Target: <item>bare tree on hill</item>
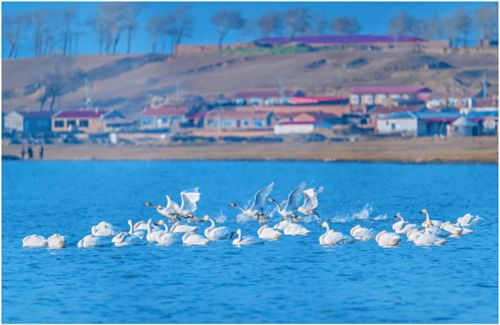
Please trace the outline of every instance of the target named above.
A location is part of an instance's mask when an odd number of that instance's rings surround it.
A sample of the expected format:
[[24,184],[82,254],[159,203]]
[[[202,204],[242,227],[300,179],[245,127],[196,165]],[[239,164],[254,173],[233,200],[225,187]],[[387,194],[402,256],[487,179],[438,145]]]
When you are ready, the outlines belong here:
[[61,95],[64,85],[64,78],[62,74],[58,71],[55,70],[48,74],[47,74],[42,82],[43,88],[44,90],[40,98],[40,102],[41,106],[40,109],[43,110],[45,102],[50,99],[50,104],[49,109],[53,112],[55,100]]
[[211,19],[211,23],[216,27],[218,31],[219,37],[218,44],[220,50],[224,40],[228,33],[232,30],[240,30],[246,25],[246,20],[242,16],[241,11],[225,10],[216,12]]
[[494,39],[498,37],[498,5],[495,3],[484,5],[477,9],[474,14],[475,22],[477,26],[481,32],[483,39],[489,40]]
[[89,23],[93,25],[98,36],[100,52],[116,54],[117,50],[117,47],[123,33],[127,32],[127,50],[130,50],[133,34],[137,27],[138,21],[139,6],[132,3],[103,3],[98,6],[92,18]]
[[297,8],[293,9],[290,9],[284,12],[284,23],[288,31],[288,37],[293,40],[297,33],[303,33],[309,30],[311,17],[308,10],[304,8]]
[[472,18],[469,12],[464,8],[460,8],[451,13],[447,20],[447,26],[451,35],[456,38],[456,43],[458,43],[460,36],[463,43],[463,48],[467,47],[468,41],[468,37],[473,30],[474,27]]
[[433,14],[429,20],[422,20],[418,29],[419,31],[419,36],[422,36],[431,39],[442,39],[444,36],[444,30],[443,21],[435,14]]
[[8,15],[4,17],[2,27],[3,37],[9,45],[8,56],[9,59],[17,57],[18,51],[23,34],[23,32],[26,27],[27,23],[26,16],[22,15],[12,16]]
[[395,16],[390,20],[388,25],[388,29],[391,34],[396,36],[405,35],[417,35],[417,25],[418,23],[416,18],[406,12],[401,12]]
[[65,9],[61,12],[62,28],[62,52],[67,55],[71,54],[71,45],[73,40],[74,32],[74,28],[77,22],[77,13],[75,7],[70,7]]
[[322,35],[326,33],[328,29],[328,22],[323,12],[319,12],[314,15],[313,25],[311,29],[312,32],[318,34]]
[[29,13],[27,22],[33,33],[33,46],[34,56],[43,56],[51,53],[58,41],[57,37],[59,25],[57,13],[52,10],[46,9],[39,9],[41,10],[36,10]]
[[162,33],[162,28],[163,24],[162,17],[158,15],[155,15],[150,17],[146,26],[146,31],[150,34],[151,40],[152,49],[151,51],[152,53],[156,53],[157,47],[157,45]]
[[352,35],[356,34],[360,31],[361,27],[357,19],[353,17],[338,17],[333,20],[331,24],[331,30],[337,34]]
[[129,2],[131,3],[123,4],[122,9],[122,15],[121,19],[123,19],[123,26],[127,33],[127,54],[131,54],[131,47],[133,35],[138,27],[139,23],[139,17],[144,6],[140,3],[135,3]]
[[179,7],[171,13],[165,17],[163,29],[164,34],[170,38],[171,48],[171,52],[173,53],[176,46],[180,44],[183,39],[191,36],[193,25],[193,18],[189,11],[190,7],[185,5]]
[[259,30],[262,37],[268,37],[272,35],[276,36],[280,35],[283,29],[283,19],[281,14],[277,12],[271,12],[264,15],[257,19],[256,24]]

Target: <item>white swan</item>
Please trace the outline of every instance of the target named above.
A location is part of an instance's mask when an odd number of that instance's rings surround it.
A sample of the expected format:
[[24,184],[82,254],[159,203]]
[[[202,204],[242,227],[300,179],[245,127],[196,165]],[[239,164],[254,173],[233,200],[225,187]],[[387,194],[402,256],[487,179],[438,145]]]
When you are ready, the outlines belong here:
[[149,219],[148,222],[148,227],[146,235],[146,240],[149,242],[156,242],[160,239],[158,238],[165,233],[165,230],[154,230],[151,228],[152,220],[153,219]]
[[425,233],[435,235],[441,237],[447,237],[451,235],[451,233],[446,230],[434,225],[429,225],[424,228],[423,233]]
[[238,208],[240,210],[246,215],[261,222],[263,222],[265,218],[263,210],[267,196],[271,193],[272,190],[275,183],[271,183],[265,187],[257,192],[256,192],[252,203],[249,209],[245,209],[236,203],[230,203],[229,206]]
[[153,207],[162,215],[174,221],[179,216],[184,218],[196,220],[193,214],[197,209],[197,203],[200,199],[201,193],[199,192],[199,188],[193,188],[195,189],[182,191],[180,194],[182,202],[180,206],[169,197],[169,195],[166,195],[167,202],[165,208],[160,205],[155,205],[150,202],[143,203],[144,205]]
[[[129,234],[140,238],[143,239],[145,238],[147,234],[147,227],[146,228],[146,229],[142,229],[142,223],[140,227],[137,227],[140,229],[135,229],[135,225],[133,225],[132,220],[129,219],[128,221],[129,229]],[[147,223],[146,222],[146,227],[147,225]],[[136,224],[137,226],[137,223]]]
[[291,221],[287,219],[281,221],[272,228],[278,230],[283,231],[290,225]]
[[112,242],[109,238],[105,237],[98,237],[91,235],[87,235],[82,239],[78,242],[77,247],[80,248],[89,248],[102,247],[106,247],[111,246]]
[[310,232],[311,231],[302,226],[296,223],[292,222],[290,222],[290,224],[285,228],[283,232],[285,235],[294,236],[299,236],[308,235]]
[[413,232],[412,239],[413,243],[417,246],[426,246],[424,247],[433,246],[439,246],[444,245],[447,241],[443,239],[436,236],[437,235],[427,233],[415,232],[411,231]]
[[198,227],[181,224],[179,223],[181,222],[176,222],[171,226],[170,231],[173,233],[183,233],[194,232],[198,230]]
[[449,237],[458,237],[462,235],[463,228],[450,222],[451,221],[447,221],[443,223],[442,223],[440,227],[440,228],[445,230],[450,233]]
[[231,237],[231,232],[229,228],[225,226],[217,227],[215,221],[207,215],[205,215],[201,220],[206,222],[210,222],[210,226],[204,230],[204,234],[207,239],[211,241],[223,240],[228,239]]
[[207,245],[209,244],[209,240],[200,235],[193,232],[186,232],[182,237],[183,244],[187,246],[202,246]]
[[[148,222],[146,221],[141,220],[137,222],[133,225],[133,226],[134,231],[142,230],[147,231],[148,227]],[[152,223],[151,226],[152,230],[163,230],[163,228],[158,226],[159,225],[163,225],[162,220],[161,220],[157,223]]]
[[47,245],[49,249],[60,249],[65,247],[65,238],[59,234],[55,234],[47,238]]
[[258,237],[265,240],[275,240],[279,239],[282,235],[282,233],[281,232],[269,227],[268,225],[264,225],[260,227],[257,232],[258,233]]
[[126,232],[122,232],[112,238],[112,241],[116,247],[131,246],[138,246],[147,244],[147,241],[144,240],[140,238],[130,234]]
[[428,211],[425,209],[423,209],[419,212],[426,216],[426,219],[422,224],[423,227],[434,226],[440,227],[442,223],[441,221],[437,220],[431,220]]
[[456,225],[462,229],[462,234],[470,234],[474,232],[475,231],[471,229],[463,226],[463,224],[459,221],[457,221]]
[[246,236],[242,237],[241,229],[238,229],[236,230],[237,238],[233,240],[232,244],[237,247],[252,245],[257,244],[261,244],[264,242],[259,240],[252,236]]
[[157,243],[158,246],[169,246],[175,243],[176,241],[176,234],[166,231],[158,238]]
[[302,206],[299,207],[298,210],[301,213],[308,216],[315,216],[318,220],[320,217],[316,210],[318,206],[318,197],[317,199],[318,194],[323,192],[324,187],[318,187],[314,188],[310,188],[303,191],[304,200]]
[[281,208],[281,206],[274,198],[269,198],[268,201],[275,204],[278,212],[282,216],[283,220],[286,220],[286,217],[294,214],[294,210],[298,208],[299,201],[303,194],[302,192],[305,188],[306,184],[307,183],[303,182],[300,184],[290,192],[286,201],[284,208]]
[[23,247],[28,248],[44,247],[47,246],[47,241],[43,236],[35,234],[27,236],[22,240],[23,244]]
[[423,234],[424,232],[417,229],[412,229],[406,233],[407,239],[409,241],[413,241],[417,235]]
[[376,235],[375,239],[377,243],[380,247],[387,248],[395,247],[398,246],[398,245],[401,240],[400,236],[398,234],[390,232],[383,230]]
[[482,218],[478,216],[473,216],[472,214],[468,213],[463,216],[458,218],[457,219],[457,224],[459,223],[463,226],[470,226],[475,225],[482,221]]
[[374,235],[374,233],[373,229],[370,229],[362,227],[359,224],[355,226],[350,230],[350,234],[354,239],[358,240],[365,241],[373,239]]
[[392,225],[392,228],[396,234],[406,234],[409,230],[418,228],[416,224],[412,224],[407,221],[403,219],[402,215],[400,213],[396,213],[395,218],[397,218],[400,220],[398,221]]
[[118,232],[110,223],[103,221],[96,225],[91,227],[91,233],[93,236],[102,237],[111,237],[115,236]]
[[323,221],[320,226],[326,228],[326,232],[319,237],[319,241],[320,245],[327,246],[353,242],[352,241],[351,237],[346,236],[339,232],[335,232],[332,228],[331,230],[328,223],[329,222]]

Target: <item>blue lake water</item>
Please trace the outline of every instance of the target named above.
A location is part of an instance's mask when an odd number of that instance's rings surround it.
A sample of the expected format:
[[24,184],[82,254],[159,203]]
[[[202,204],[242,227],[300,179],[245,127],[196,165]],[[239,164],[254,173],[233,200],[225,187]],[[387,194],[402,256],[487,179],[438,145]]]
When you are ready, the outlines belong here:
[[[19,162],[4,161],[3,165],[2,264],[2,322],[13,323],[258,323],[262,322],[281,323],[498,323],[498,167],[494,165],[468,164],[425,164],[274,162]],[[336,230],[346,233],[357,223],[379,230],[391,228],[394,212],[400,212],[411,221],[421,223],[424,217],[417,212],[425,207],[436,220],[454,220],[468,212],[483,217],[485,222],[474,227],[475,233],[448,242],[444,247],[418,248],[404,238],[399,248],[383,250],[373,241],[328,248],[319,246],[318,238],[323,231],[316,223],[304,224],[313,232],[307,237],[285,237],[277,241],[250,247],[234,248],[229,241],[218,242],[205,247],[184,247],[180,244],[162,248],[154,246],[90,249],[76,249],[76,242],[90,232],[91,226],[105,220],[127,230],[127,219],[161,219],[154,210],[143,206],[144,201],[163,202],[167,192],[177,199],[179,191],[199,186],[202,194],[197,215],[210,214],[232,228],[242,227],[244,234],[256,235],[257,223],[235,224],[237,212],[226,205],[233,201],[245,204],[256,190],[274,180],[275,186],[271,196],[280,200],[285,198],[289,190],[303,180],[314,186],[324,185],[325,190],[320,196],[319,212]],[[47,236],[59,232],[66,237],[68,248],[58,251],[22,248],[22,237],[34,233]],[[352,220],[357,216],[366,220]]]

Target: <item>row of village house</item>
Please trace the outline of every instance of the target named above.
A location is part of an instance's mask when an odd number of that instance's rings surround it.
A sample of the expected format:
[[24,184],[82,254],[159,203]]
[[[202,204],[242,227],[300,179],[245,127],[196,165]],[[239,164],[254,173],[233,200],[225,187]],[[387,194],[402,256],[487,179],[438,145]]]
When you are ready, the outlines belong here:
[[4,116],[3,126],[5,131],[10,132],[14,131],[26,134],[80,132],[91,134],[120,131],[173,131],[183,128],[189,128],[207,131],[224,132],[243,130],[259,130],[273,135],[311,133],[320,130],[331,130],[343,133],[374,133],[384,135],[410,135],[414,136],[443,135],[471,135],[496,134],[498,115],[498,104],[496,100],[475,99],[476,103],[461,103],[462,110],[444,111],[429,105],[433,92],[428,88],[420,86],[390,86],[388,87],[359,87],[353,89],[349,98],[335,97],[309,97],[299,93],[264,91],[241,92],[226,100],[231,102],[229,108],[220,106],[208,111],[192,112],[186,107],[161,107],[144,109],[135,119],[126,119],[120,112],[112,110],[65,110],[54,113],[44,111],[22,112],[13,111]]

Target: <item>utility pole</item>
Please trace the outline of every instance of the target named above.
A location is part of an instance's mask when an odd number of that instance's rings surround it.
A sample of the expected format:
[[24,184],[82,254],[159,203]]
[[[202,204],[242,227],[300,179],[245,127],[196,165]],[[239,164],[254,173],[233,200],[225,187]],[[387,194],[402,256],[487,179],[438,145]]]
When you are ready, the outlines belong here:
[[285,92],[285,90],[283,84],[282,78],[280,75],[278,78],[279,89],[280,99],[280,104],[284,104]]
[[487,92],[486,77],[486,73],[483,73],[483,99],[486,99],[487,97]]
[[86,93],[85,106],[87,110],[92,110],[93,108],[92,97],[91,91],[92,83],[87,79],[89,78],[85,77],[85,91]]

